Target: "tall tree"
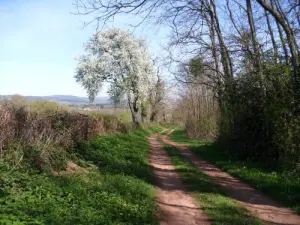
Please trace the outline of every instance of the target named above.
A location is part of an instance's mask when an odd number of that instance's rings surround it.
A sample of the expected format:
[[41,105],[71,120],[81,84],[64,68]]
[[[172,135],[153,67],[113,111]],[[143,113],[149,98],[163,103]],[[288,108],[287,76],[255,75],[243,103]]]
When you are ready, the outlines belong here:
[[255,59],[254,69],[258,75],[259,83],[260,81],[260,87],[261,89],[265,96],[265,94],[264,87],[262,66],[260,50],[259,44],[257,39],[256,30],[254,23],[251,0],[246,0],[247,10],[248,21],[249,23],[251,36],[254,54],[254,61]]
[[269,34],[270,34],[272,44],[274,53],[274,62],[277,63],[279,58],[278,46],[276,41],[275,38],[274,32],[272,27],[270,17],[269,19],[269,14],[265,9],[264,11],[265,15],[268,29]]

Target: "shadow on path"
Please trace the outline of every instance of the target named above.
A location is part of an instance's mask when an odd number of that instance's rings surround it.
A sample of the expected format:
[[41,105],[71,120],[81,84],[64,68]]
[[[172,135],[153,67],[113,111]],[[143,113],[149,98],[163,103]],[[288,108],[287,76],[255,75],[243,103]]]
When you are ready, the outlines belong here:
[[218,185],[231,197],[237,200],[247,208],[251,212],[260,219],[269,223],[275,224],[296,225],[300,225],[300,216],[294,211],[290,209],[285,207],[269,198],[259,191],[235,178],[211,164],[206,161],[199,158],[193,153],[189,149],[186,145],[177,143],[169,140],[167,136],[163,136],[162,139],[165,143],[173,146],[180,150],[181,154],[199,168],[202,172],[208,176]]

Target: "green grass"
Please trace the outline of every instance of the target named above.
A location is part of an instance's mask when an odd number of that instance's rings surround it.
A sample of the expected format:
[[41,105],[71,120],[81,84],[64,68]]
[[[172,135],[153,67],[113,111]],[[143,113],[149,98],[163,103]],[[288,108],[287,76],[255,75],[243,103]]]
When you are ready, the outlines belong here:
[[271,171],[258,164],[254,164],[253,162],[245,161],[239,161],[236,157],[232,157],[229,153],[222,151],[222,147],[210,142],[205,142],[197,140],[192,140],[185,137],[184,130],[177,130],[175,135],[171,135],[170,138],[176,142],[187,143],[191,145],[191,149],[194,153],[225,171],[242,180],[252,185],[263,192],[267,195],[285,205],[294,209],[300,214],[300,176],[293,173],[278,171]]
[[132,121],[132,119],[131,112],[128,110],[124,111],[120,111],[118,114],[118,116],[121,120],[122,121],[125,123],[131,123]]
[[148,144],[146,136],[155,130],[139,130],[128,134],[121,134],[101,136],[90,142],[81,143],[76,146],[77,155],[77,163],[86,167],[87,172],[79,172],[68,175],[56,176],[29,168],[12,168],[5,161],[0,162],[0,225],[12,224],[16,225],[59,224],[135,224],[158,224],[155,217],[156,209],[154,190],[152,184],[152,174],[148,162]]
[[256,218],[252,217],[246,209],[238,204],[235,200],[225,196],[223,192],[205,175],[197,168],[184,158],[176,148],[169,146],[165,146],[165,150],[169,155],[176,169],[180,174],[188,190],[194,194],[199,202],[201,207],[207,214],[211,220],[212,224],[221,225],[243,225],[262,224]]
[[180,143],[193,145],[196,144],[196,145],[199,144],[199,140],[190,139],[187,137],[183,128],[179,128],[175,130],[173,130],[175,131],[170,134],[170,139]]

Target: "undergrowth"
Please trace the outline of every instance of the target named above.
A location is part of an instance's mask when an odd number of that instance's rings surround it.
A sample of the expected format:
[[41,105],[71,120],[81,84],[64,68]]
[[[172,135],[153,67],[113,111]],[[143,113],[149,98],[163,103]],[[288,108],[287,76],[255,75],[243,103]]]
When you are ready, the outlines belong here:
[[148,146],[146,136],[158,129],[140,130],[127,134],[117,134],[98,137],[89,142],[82,142],[76,146],[75,150],[77,155],[74,161],[86,169],[66,175],[55,175],[30,167],[13,167],[3,159],[0,163],[0,225],[12,224],[16,225],[59,224],[151,224],[157,224],[155,216],[156,207],[153,188],[151,184],[152,176],[148,163]]

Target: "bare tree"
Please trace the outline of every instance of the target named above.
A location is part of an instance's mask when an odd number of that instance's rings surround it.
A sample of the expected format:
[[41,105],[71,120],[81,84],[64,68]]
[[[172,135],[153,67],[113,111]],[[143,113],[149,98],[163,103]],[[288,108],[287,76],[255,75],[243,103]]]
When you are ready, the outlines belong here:
[[292,61],[292,65],[294,72],[294,86],[295,92],[298,98],[300,94],[299,92],[300,88],[300,66],[298,52],[297,47],[297,43],[295,37],[294,32],[290,24],[288,19],[280,6],[278,2],[278,0],[274,0],[276,7],[272,7],[272,5],[265,0],[256,0],[264,9],[270,13],[273,17],[280,25],[283,29],[286,35],[291,56]]
[[254,54],[255,63],[254,67],[259,77],[260,86],[263,93],[265,96],[265,93],[263,85],[263,74],[261,62],[261,57],[259,44],[257,40],[256,29],[254,23],[251,0],[246,0],[247,10],[248,21],[249,23],[252,42]]
[[274,32],[272,27],[270,18],[269,17],[269,13],[265,10],[264,9],[267,24],[269,33],[271,38],[273,48],[274,52],[274,62],[277,63],[279,58],[278,46],[276,41],[275,38]]

